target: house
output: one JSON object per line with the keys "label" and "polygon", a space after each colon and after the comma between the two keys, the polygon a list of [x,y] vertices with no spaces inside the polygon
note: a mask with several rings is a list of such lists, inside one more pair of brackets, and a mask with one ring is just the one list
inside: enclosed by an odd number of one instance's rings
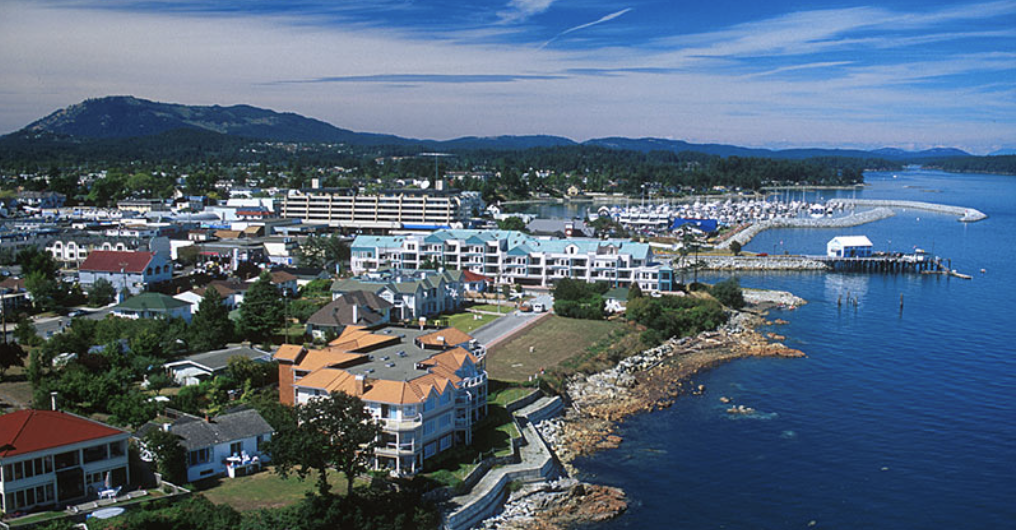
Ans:
{"label": "house", "polygon": [[59,208],[63,206],[66,200],[66,195],[60,193],[49,191],[22,191],[17,194],[16,200],[19,205],[42,209],[46,209]]}
{"label": "house", "polygon": [[376,294],[366,291],[353,291],[342,295],[326,305],[312,315],[307,321],[307,332],[316,338],[324,338],[329,332],[337,336],[348,326],[358,326],[368,328],[378,327],[389,323],[392,304]]}
{"label": "house", "polygon": [[872,242],[865,236],[838,236],[827,242],[827,257],[870,257],[872,254]]}
{"label": "house", "polygon": [[389,269],[360,275],[351,279],[339,280],[333,283],[332,288],[333,299],[351,291],[364,291],[373,292],[393,305],[391,318],[395,321],[404,320],[415,320],[458,309],[464,301],[464,290],[463,271],[456,271],[401,269]]}
{"label": "house", "polygon": [[131,297],[113,308],[112,314],[117,317],[131,319],[181,318],[189,323],[191,319],[191,304],[163,294],[150,292]]}
{"label": "house", "polygon": [[328,280],[332,279],[332,275],[327,270],[318,268],[306,267],[292,267],[284,266],[282,267],[274,267],[272,271],[282,271],[294,275],[296,278],[298,288],[301,288],[313,281],[321,279]]}
{"label": "house", "polygon": [[604,310],[608,313],[614,314],[623,313],[625,310],[627,305],[629,288],[616,287],[608,290],[603,296],[605,303]]}
{"label": "house", "polygon": [[0,511],[8,514],[43,507],[61,507],[76,501],[91,497],[108,483],[113,486],[126,486],[129,480],[128,433],[114,427],[65,412],[42,410],[20,410],[0,416]]}
{"label": "house", "polygon": [[178,385],[185,386],[198,384],[203,381],[210,379],[225,372],[230,359],[237,357],[247,358],[259,362],[269,362],[273,354],[256,348],[241,345],[192,355],[179,360],[167,363],[163,366]]}
{"label": "house", "polygon": [[207,289],[215,289],[222,298],[222,304],[231,311],[238,308],[243,299],[244,293],[235,289],[228,283],[224,281],[213,282],[206,286],[193,289],[173,296],[175,299],[186,302],[191,305],[190,311],[192,315],[197,313],[201,301],[206,293]]}
{"label": "house", "polygon": [[482,293],[488,291],[488,286],[493,284],[493,279],[483,275],[467,270],[462,272],[464,290],[471,293]]}
{"label": "house", "polygon": [[29,295],[25,286],[25,280],[21,278],[6,277],[0,283],[0,310],[6,314],[11,315],[19,308],[27,304],[30,300]]}
{"label": "house", "polygon": [[487,374],[485,368],[485,349],[469,335],[454,329],[385,328],[372,331],[350,325],[324,349],[311,350],[299,345],[281,345],[273,357],[279,362],[279,383],[280,401],[287,405],[300,404],[336,392],[344,392],[361,398],[369,412],[381,424],[382,434],[375,451],[373,466],[400,474],[411,474],[420,470],[425,460],[456,445],[471,445],[473,428],[487,413]]}
{"label": "house", "polygon": [[109,282],[121,293],[139,294],[155,284],[171,280],[173,272],[173,263],[165,257],[165,254],[157,252],[98,250],[92,250],[79,268],[79,282],[86,291],[99,279],[104,279]]}
{"label": "house", "polygon": [[285,296],[295,297],[298,291],[297,278],[296,276],[285,271],[278,270],[270,271],[271,283]]}
{"label": "house", "polygon": [[[178,436],[186,454],[187,481],[191,482],[210,477],[241,474],[245,470],[253,470],[271,458],[263,451],[265,442],[271,439],[274,430],[253,408],[232,411],[210,418],[201,418],[183,413],[170,424],[158,425],[149,422],[134,435],[140,440],[152,429],[162,428]],[[147,459],[144,450],[141,459]]]}

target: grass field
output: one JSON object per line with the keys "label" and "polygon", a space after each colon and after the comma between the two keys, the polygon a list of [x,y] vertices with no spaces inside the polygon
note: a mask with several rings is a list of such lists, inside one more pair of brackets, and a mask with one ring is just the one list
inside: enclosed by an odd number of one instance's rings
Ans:
{"label": "grass field", "polygon": [[477,311],[488,312],[496,313],[500,311],[500,313],[505,314],[510,312],[514,310],[514,305],[503,305],[485,304],[483,305],[475,305],[469,308]]}
{"label": "grass field", "polygon": [[478,314],[466,312],[448,316],[447,318],[449,325],[465,333],[470,333],[476,329],[499,318],[495,315]]}
{"label": "grass field", "polygon": [[[490,377],[505,381],[526,381],[528,377],[543,369],[549,369],[575,356],[585,353],[590,346],[605,338],[614,330],[624,326],[618,322],[571,319],[553,315],[509,341],[497,345],[487,353],[487,370]],[[530,353],[531,346],[535,351]]]}
{"label": "grass field", "polygon": [[[208,479],[194,484],[198,493],[203,495],[215,504],[226,504],[240,511],[244,511],[262,508],[277,508],[291,505],[304,498],[306,493],[316,491],[317,471],[313,472],[302,482],[294,474],[284,479],[275,473],[273,468],[269,467],[253,475],[233,479],[225,478]],[[344,495],[346,490],[346,482],[343,474],[331,470],[328,476],[333,494]]]}
{"label": "grass field", "polygon": [[0,412],[4,411],[4,405],[26,406],[31,403],[33,395],[33,390],[30,382],[27,381],[25,375],[25,368],[21,367],[12,367],[6,371],[3,381],[0,386]]}

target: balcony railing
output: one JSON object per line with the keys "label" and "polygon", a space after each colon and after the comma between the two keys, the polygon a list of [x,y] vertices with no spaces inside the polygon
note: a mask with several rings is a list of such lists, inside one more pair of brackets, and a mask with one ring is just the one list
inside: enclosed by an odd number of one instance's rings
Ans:
{"label": "balcony railing", "polygon": [[410,430],[419,427],[422,423],[422,414],[417,414],[412,416],[400,418],[379,418],[382,424],[383,428],[390,430]]}
{"label": "balcony railing", "polygon": [[379,444],[376,448],[376,452],[384,454],[411,454],[415,452],[415,441],[400,443],[391,442],[383,444]]}

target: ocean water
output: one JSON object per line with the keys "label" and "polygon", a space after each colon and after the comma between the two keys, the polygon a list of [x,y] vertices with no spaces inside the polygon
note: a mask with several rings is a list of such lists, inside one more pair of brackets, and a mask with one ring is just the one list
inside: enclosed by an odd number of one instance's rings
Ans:
{"label": "ocean water", "polygon": [[[584,479],[621,487],[630,495],[631,507],[624,516],[594,528],[769,529],[794,528],[885,529],[1016,528],[1016,254],[1016,177],[909,171],[895,174],[875,173],[866,176],[871,185],[857,197],[911,199],[973,207],[990,215],[988,220],[967,225],[950,216],[903,210],[894,218],[847,230],[781,230],[762,233],[747,250],[821,254],[831,236],[866,234],[878,250],[902,251],[920,247],[952,260],[953,267],[974,277],[972,281],[935,276],[798,273],[739,275],[744,286],[789,290],[810,301],[805,307],[771,314],[791,322],[773,330],[788,337],[786,343],[807,353],[807,359],[745,359],[723,365],[695,379],[708,387],[704,397],[682,397],[669,409],[630,418],[622,425],[623,446],[575,462]],[[728,416],[721,395],[759,411],[754,416]],[[836,304],[849,295],[858,305]]]}

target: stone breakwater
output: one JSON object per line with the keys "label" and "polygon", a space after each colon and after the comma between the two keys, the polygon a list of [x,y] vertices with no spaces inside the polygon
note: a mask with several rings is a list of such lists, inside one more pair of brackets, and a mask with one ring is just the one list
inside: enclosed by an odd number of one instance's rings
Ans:
{"label": "stone breakwater", "polygon": [[844,198],[836,198],[828,201],[828,206],[871,206],[885,208],[914,209],[959,216],[961,221],[968,222],[975,222],[987,218],[986,214],[975,209],[963,207],[916,201],[894,200],[852,199]]}
{"label": "stone breakwater", "polygon": [[[572,471],[570,464],[575,458],[601,450],[619,447],[623,440],[616,433],[617,423],[630,415],[667,407],[681,394],[699,395],[705,392],[704,385],[696,385],[690,380],[694,375],[730,360],[747,357],[804,357],[803,353],[776,342],[771,342],[753,328],[766,322],[761,315],[748,312],[733,312],[727,325],[719,331],[702,333],[696,336],[670,340],[663,344],[622,360],[613,368],[591,375],[576,375],[566,385],[566,393],[572,404],[564,416],[543,421],[536,426],[545,441],[551,446],[566,469]],[[784,300],[804,302],[795,297]]]}
{"label": "stone breakwater", "polygon": [[769,256],[765,257],[747,256],[699,256],[698,260],[690,259],[691,263],[700,263],[703,270],[711,270],[752,271],[795,270],[799,271],[826,270],[827,266],[821,262],[797,256]]}
{"label": "stone breakwater", "polygon": [[847,216],[835,218],[800,218],[767,220],[755,223],[718,244],[717,248],[729,248],[732,241],[737,241],[743,246],[747,244],[758,234],[768,229],[785,228],[839,228],[856,226],[895,216],[894,212],[889,207],[880,207],[875,209],[854,213]]}
{"label": "stone breakwater", "polygon": [[605,521],[622,513],[628,508],[625,494],[621,489],[600,485],[586,484],[571,478],[563,478],[559,480],[528,485],[510,495],[501,513],[484,521],[477,528],[484,530],[563,530],[578,525],[583,525]]}

